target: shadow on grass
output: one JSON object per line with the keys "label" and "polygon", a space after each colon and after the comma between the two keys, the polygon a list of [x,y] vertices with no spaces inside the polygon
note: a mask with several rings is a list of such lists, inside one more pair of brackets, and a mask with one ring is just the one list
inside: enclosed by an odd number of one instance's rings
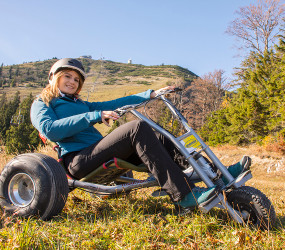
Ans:
{"label": "shadow on grass", "polygon": [[[85,221],[88,223],[93,223],[99,220],[104,221],[128,218],[133,218],[134,220],[142,215],[149,216],[157,215],[165,220],[165,216],[170,215],[176,216],[177,214],[174,206],[168,197],[155,198],[151,196],[141,198],[131,193],[130,195],[114,197],[103,200],[84,200],[80,202],[76,202],[68,205],[74,208],[68,212],[64,211],[58,216],[53,218],[53,221],[59,222],[67,219],[71,221],[73,220],[78,221]],[[242,225],[235,223],[229,214],[224,210],[216,208],[211,210],[207,216],[211,216],[217,219],[217,223],[213,224],[216,229],[224,226],[242,227]],[[275,227],[270,231],[277,232],[285,228],[285,216],[277,216]],[[190,220],[195,217],[199,216],[203,214],[200,210],[196,209],[184,217]]]}
{"label": "shadow on grass", "polygon": [[69,208],[63,210],[60,215],[53,218],[53,221],[57,221],[57,222],[68,219],[69,220],[84,220],[89,223],[93,223],[97,220],[109,220],[131,216],[136,217],[136,215],[154,215],[158,214],[164,216],[170,214],[175,215],[176,211],[173,204],[169,200],[169,198],[159,198],[159,199],[151,197],[143,198],[138,198],[131,195],[114,197],[103,200],[83,200],[80,202],[75,202],[71,204],[68,204]]}

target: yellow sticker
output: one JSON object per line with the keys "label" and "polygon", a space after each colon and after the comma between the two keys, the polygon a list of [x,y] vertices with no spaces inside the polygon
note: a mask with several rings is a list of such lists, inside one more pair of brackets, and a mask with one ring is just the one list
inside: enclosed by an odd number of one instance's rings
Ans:
{"label": "yellow sticker", "polygon": [[193,136],[195,135],[191,135],[182,140],[183,143],[185,148],[189,151],[191,152],[195,150],[195,149],[202,148],[202,146],[198,140]]}

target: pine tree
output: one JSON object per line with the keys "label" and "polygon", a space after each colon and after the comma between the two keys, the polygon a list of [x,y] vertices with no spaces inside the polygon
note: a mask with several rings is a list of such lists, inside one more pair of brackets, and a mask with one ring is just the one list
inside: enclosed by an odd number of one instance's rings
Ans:
{"label": "pine tree", "polygon": [[6,115],[5,111],[6,111],[8,106],[7,104],[7,100],[6,93],[4,92],[1,97],[0,100],[0,141],[3,142],[4,140],[4,136],[6,132],[6,123],[5,118],[6,118],[5,114]]}
{"label": "pine tree", "polygon": [[[276,98],[277,99],[283,98],[278,90],[278,85],[280,81],[276,77],[276,55],[272,50],[261,55],[253,52],[243,63],[237,74],[238,79],[237,80],[240,86],[228,101],[227,107],[220,110],[213,118],[209,117],[206,125],[201,130],[201,135],[205,138],[212,140],[216,143],[223,143],[227,142],[235,144],[243,144],[262,141],[263,138],[272,133],[277,129],[276,124],[276,109],[278,113]],[[211,133],[211,131],[216,131],[217,136],[208,136],[207,133]],[[222,123],[217,121],[217,115],[222,118],[223,116]]]}
{"label": "pine tree", "polygon": [[3,68],[3,62],[0,67],[0,76],[2,76]]}
{"label": "pine tree", "polygon": [[9,71],[9,79],[12,79],[12,72],[13,68],[14,67],[10,66]]}
{"label": "pine tree", "polygon": [[15,87],[16,86],[15,79],[13,79],[10,84],[10,87]]}
{"label": "pine tree", "polygon": [[[175,136],[177,136],[181,135],[182,131],[182,127],[180,123],[177,119],[175,119],[170,110],[164,106],[163,106],[159,108],[157,114],[158,124],[169,132]],[[158,109],[158,106],[157,107]]]}
{"label": "pine tree", "polygon": [[270,129],[277,132],[279,136],[279,134],[284,137],[285,137],[285,102],[284,98],[285,94],[285,30],[283,36],[280,36],[280,38],[278,46],[276,46],[277,51],[276,56],[276,60],[275,75],[274,73],[276,85],[274,98],[273,101],[271,115],[273,119],[269,125]]}
{"label": "pine tree", "polygon": [[20,71],[19,66],[17,66],[15,73],[15,74],[18,78]]}
{"label": "pine tree", "polygon": [[231,124],[229,120],[227,119],[228,115],[228,109],[229,108],[225,107],[221,109],[214,112],[208,116],[207,122],[199,131],[200,136],[206,141],[207,141],[210,146],[216,145],[218,144],[229,143],[231,139],[231,135],[229,129],[229,128]]}
{"label": "pine tree", "polygon": [[40,143],[40,139],[38,135],[38,131],[34,128],[30,121],[30,108],[33,101],[33,97],[31,93],[27,98],[25,98],[19,107],[16,113],[18,114],[17,120],[18,124],[17,126],[11,126],[9,130],[7,130],[6,135],[6,142],[5,146],[8,153],[23,153],[28,151],[32,151],[37,148]]}
{"label": "pine tree", "polygon": [[19,91],[17,91],[12,101],[8,102],[5,94],[2,95],[0,102],[1,106],[0,107],[0,134],[1,140],[5,142],[6,140],[6,131],[9,129],[12,118],[16,111],[19,106],[20,100],[20,95]]}

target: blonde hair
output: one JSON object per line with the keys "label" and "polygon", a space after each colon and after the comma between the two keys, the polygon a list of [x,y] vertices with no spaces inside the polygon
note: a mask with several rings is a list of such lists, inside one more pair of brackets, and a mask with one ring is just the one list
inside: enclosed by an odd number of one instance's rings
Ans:
{"label": "blonde hair", "polygon": [[[40,98],[41,98],[48,107],[51,100],[60,96],[60,92],[58,86],[60,77],[65,73],[67,72],[74,71],[74,70],[67,69],[63,69],[54,75],[50,83],[50,84],[43,89],[39,97]],[[75,94],[75,96],[79,96],[78,95],[81,90],[83,86],[84,81],[81,75],[81,74],[78,73],[79,77],[79,85],[77,90]]]}

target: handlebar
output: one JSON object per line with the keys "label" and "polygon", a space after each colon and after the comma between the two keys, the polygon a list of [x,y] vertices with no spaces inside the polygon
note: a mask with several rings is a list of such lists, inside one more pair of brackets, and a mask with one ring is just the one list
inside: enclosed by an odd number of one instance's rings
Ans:
{"label": "handlebar", "polygon": [[165,95],[171,93],[178,92],[182,91],[182,89],[177,87],[172,90],[165,90],[158,94],[155,98],[159,97],[163,95]]}
{"label": "handlebar", "polygon": [[145,101],[141,103],[137,104],[130,105],[126,105],[122,107],[115,109],[114,112],[116,112],[119,116],[123,116],[123,115],[131,110],[135,109],[143,105],[148,102],[153,100],[156,99],[160,98],[160,97],[170,93],[178,92],[182,91],[182,89],[177,87],[178,88],[174,88],[174,90],[166,90],[160,93],[156,96],[150,100]]}

